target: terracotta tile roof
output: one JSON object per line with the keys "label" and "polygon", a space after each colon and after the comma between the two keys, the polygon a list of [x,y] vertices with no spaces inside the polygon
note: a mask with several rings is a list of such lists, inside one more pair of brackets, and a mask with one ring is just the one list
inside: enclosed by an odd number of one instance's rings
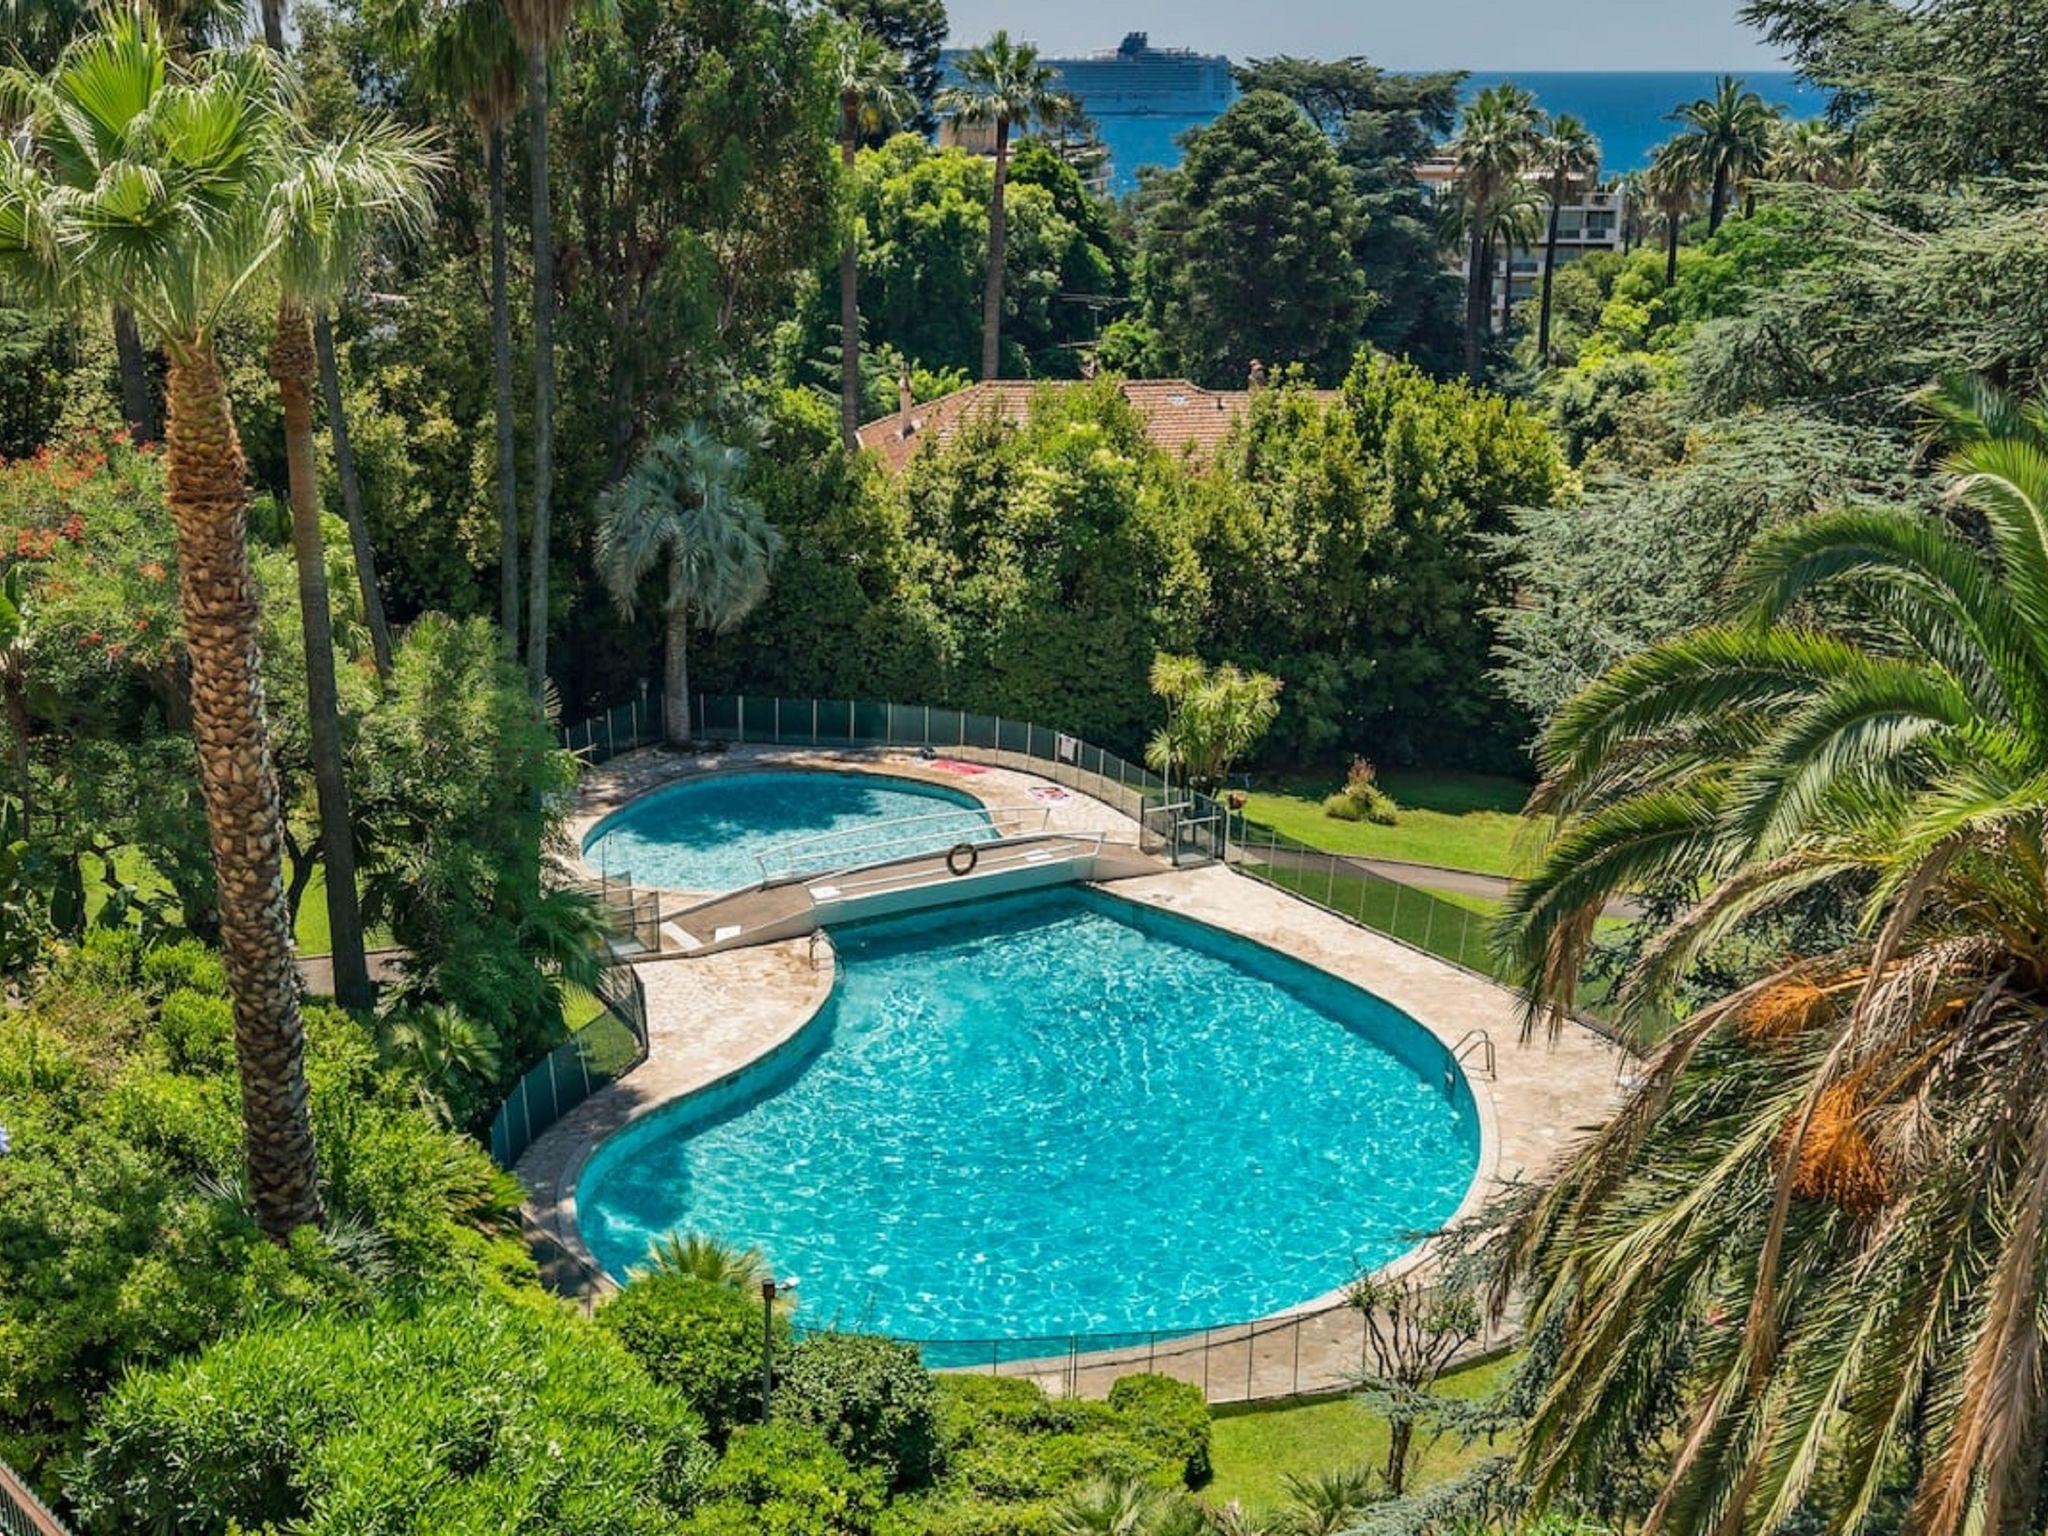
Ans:
{"label": "terracotta tile roof", "polygon": [[[1038,389],[1071,387],[1071,381],[1003,381],[979,383],[932,401],[914,406],[906,417],[902,412],[867,424],[858,433],[862,448],[875,451],[891,474],[899,471],[928,444],[947,444],[964,422],[994,410],[1007,425],[1021,424]],[[1117,387],[1144,419],[1153,442],[1168,452],[1205,461],[1212,457],[1250,401],[1250,391],[1210,391],[1183,379],[1122,381]],[[1318,399],[1335,399],[1335,391],[1318,391]]]}

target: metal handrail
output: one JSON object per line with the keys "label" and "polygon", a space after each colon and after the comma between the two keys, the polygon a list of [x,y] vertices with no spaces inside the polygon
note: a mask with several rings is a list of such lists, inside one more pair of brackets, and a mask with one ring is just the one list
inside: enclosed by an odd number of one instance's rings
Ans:
{"label": "metal handrail", "polygon": [[69,1536],[64,1527],[21,1478],[0,1461],[0,1532],[8,1536]]}
{"label": "metal handrail", "polygon": [[[887,862],[918,852],[932,851],[929,847],[894,853],[918,835],[916,829],[930,829],[936,823],[962,824],[964,818],[977,818],[961,840],[988,843],[1048,830],[1053,807],[961,807],[948,811],[875,821],[839,831],[812,835],[780,843],[756,855],[764,886],[818,878],[835,872]],[[1037,826],[1006,832],[998,824],[998,818],[1027,820],[1036,815]],[[804,865],[808,857],[842,860],[811,867]],[[828,847],[852,839],[860,839],[856,846],[843,849]],[[972,835],[983,830],[997,834],[993,838]],[[893,830],[896,835],[876,836]],[[803,852],[817,848],[815,855]]]}
{"label": "metal handrail", "polygon": [[1476,1046],[1481,1051],[1484,1071],[1490,1078],[1497,1075],[1494,1045],[1487,1030],[1482,1027],[1476,1027],[1466,1032],[1452,1049],[1453,1060],[1463,1062],[1468,1049]]}

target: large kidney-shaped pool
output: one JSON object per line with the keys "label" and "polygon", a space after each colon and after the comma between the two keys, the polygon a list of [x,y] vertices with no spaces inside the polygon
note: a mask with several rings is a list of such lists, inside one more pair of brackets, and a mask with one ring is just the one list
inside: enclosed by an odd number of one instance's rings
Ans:
{"label": "large kidney-shaped pool", "polygon": [[597,824],[584,839],[585,862],[613,874],[629,874],[640,883],[693,893],[718,893],[750,885],[764,878],[764,859],[787,861],[801,873],[887,856],[935,850],[995,836],[990,816],[979,800],[968,794],[900,777],[825,770],[764,770],[704,775],[649,794]]}
{"label": "large kidney-shaped pool", "polygon": [[670,1106],[602,1144],[585,1168],[576,1197],[583,1236],[600,1264],[621,1276],[668,1230],[703,1232],[766,1251],[779,1275],[799,1278],[803,1317],[930,1341],[1191,1329],[1250,1319],[1311,1300],[1398,1256],[1456,1212],[1477,1170],[1480,1131],[1471,1091],[1444,1046],[1412,1019],[1369,993],[1263,947],[1096,891],[1067,888],[836,929],[837,983],[821,1014],[787,1046],[731,1083]]}

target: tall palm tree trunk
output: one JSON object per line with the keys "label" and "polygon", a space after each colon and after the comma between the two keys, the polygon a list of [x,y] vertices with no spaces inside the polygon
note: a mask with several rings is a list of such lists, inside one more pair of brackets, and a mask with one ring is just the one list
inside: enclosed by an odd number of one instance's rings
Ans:
{"label": "tall palm tree trunk", "polygon": [[1484,209],[1475,209],[1468,246],[1465,340],[1465,369],[1468,380],[1476,384],[1481,376],[1481,339],[1490,298],[1487,288],[1488,275],[1485,271]]}
{"label": "tall palm tree trunk", "polygon": [[508,275],[507,205],[504,128],[494,123],[487,136],[491,233],[491,280],[497,457],[498,461],[501,572],[500,619],[508,655],[518,655],[521,609],[519,527],[516,479],[516,452]]}
{"label": "tall palm tree trunk", "polygon": [[175,525],[183,628],[190,662],[190,693],[235,1025],[251,1196],[260,1227],[281,1242],[295,1227],[322,1219],[322,1206],[303,1066],[304,1038],[282,869],[282,815],[267,740],[258,647],[258,605],[246,547],[247,472],[225,386],[209,339],[198,337],[173,353],[168,382],[167,499]]}
{"label": "tall palm tree trunk", "polygon": [[1680,215],[1673,211],[1667,218],[1667,239],[1665,285],[1668,289],[1676,283],[1678,269],[1680,230]]}
{"label": "tall palm tree trunk", "polygon": [[1716,165],[1713,183],[1710,209],[1709,234],[1717,233],[1725,218],[1729,193],[1729,168],[1724,160]]}
{"label": "tall palm tree trunk", "polygon": [[1548,366],[1550,357],[1550,342],[1552,326],[1553,288],[1561,215],[1561,203],[1567,189],[1565,178],[1560,175],[1553,184],[1547,228],[1540,309],[1538,356],[1540,366]]}
{"label": "tall palm tree trunk", "polygon": [[314,331],[323,401],[328,417],[336,470],[366,624],[371,638],[373,655],[380,680],[388,684],[393,670],[393,641],[377,578],[376,559],[364,512],[359,468],[354,456],[341,387],[331,316],[323,307],[314,317]]}
{"label": "tall palm tree trunk", "polygon": [[984,295],[982,379],[997,380],[1000,369],[1000,333],[1006,253],[1006,193],[1010,124],[1006,116],[996,118],[994,176],[989,216],[988,265]]}
{"label": "tall palm tree trunk", "polygon": [[283,30],[283,18],[286,0],[262,0],[261,9],[263,30],[267,46],[281,58],[286,51]]}
{"label": "tall palm tree trunk", "polygon": [[664,711],[664,733],[667,743],[674,746],[689,746],[691,739],[688,656],[689,604],[676,601],[670,605],[665,616],[664,672],[663,689]]}
{"label": "tall palm tree trunk", "polygon": [[547,51],[537,46],[528,51],[533,267],[534,364],[533,481],[529,585],[528,648],[529,678],[536,700],[544,694],[547,680],[550,506],[553,469],[552,421],[554,397],[552,240],[549,189],[549,84]]}
{"label": "tall palm tree trunk", "polygon": [[124,416],[133,439],[139,443],[157,441],[161,434],[149,383],[146,354],[132,312],[124,306],[113,307],[112,319]]}
{"label": "tall palm tree trunk", "polygon": [[[858,246],[851,227],[840,255],[841,398],[840,407],[843,444],[849,452],[857,447],[861,413],[860,326],[858,295]],[[850,187],[857,161],[859,115],[857,99],[842,99],[841,160]]]}
{"label": "tall palm tree trunk", "polygon": [[288,300],[280,304],[270,365],[279,388],[284,425],[292,531],[305,649],[311,754],[326,871],[326,902],[330,924],[335,998],[345,1007],[364,1011],[375,1005],[367,971],[357,887],[349,798],[344,773],[330,603],[318,503],[311,390],[316,367],[313,330],[307,310]]}

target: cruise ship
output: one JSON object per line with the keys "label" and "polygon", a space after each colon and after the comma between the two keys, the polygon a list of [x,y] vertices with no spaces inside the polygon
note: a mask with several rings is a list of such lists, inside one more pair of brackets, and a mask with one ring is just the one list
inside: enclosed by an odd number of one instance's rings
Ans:
{"label": "cruise ship", "polygon": [[1229,104],[1234,90],[1230,62],[1225,56],[1196,53],[1188,49],[1153,49],[1146,32],[1131,32],[1116,49],[1078,57],[1047,57],[1042,61],[1058,73],[1062,88],[1080,99],[1090,116],[1149,115],[1187,116],[1218,113]]}

